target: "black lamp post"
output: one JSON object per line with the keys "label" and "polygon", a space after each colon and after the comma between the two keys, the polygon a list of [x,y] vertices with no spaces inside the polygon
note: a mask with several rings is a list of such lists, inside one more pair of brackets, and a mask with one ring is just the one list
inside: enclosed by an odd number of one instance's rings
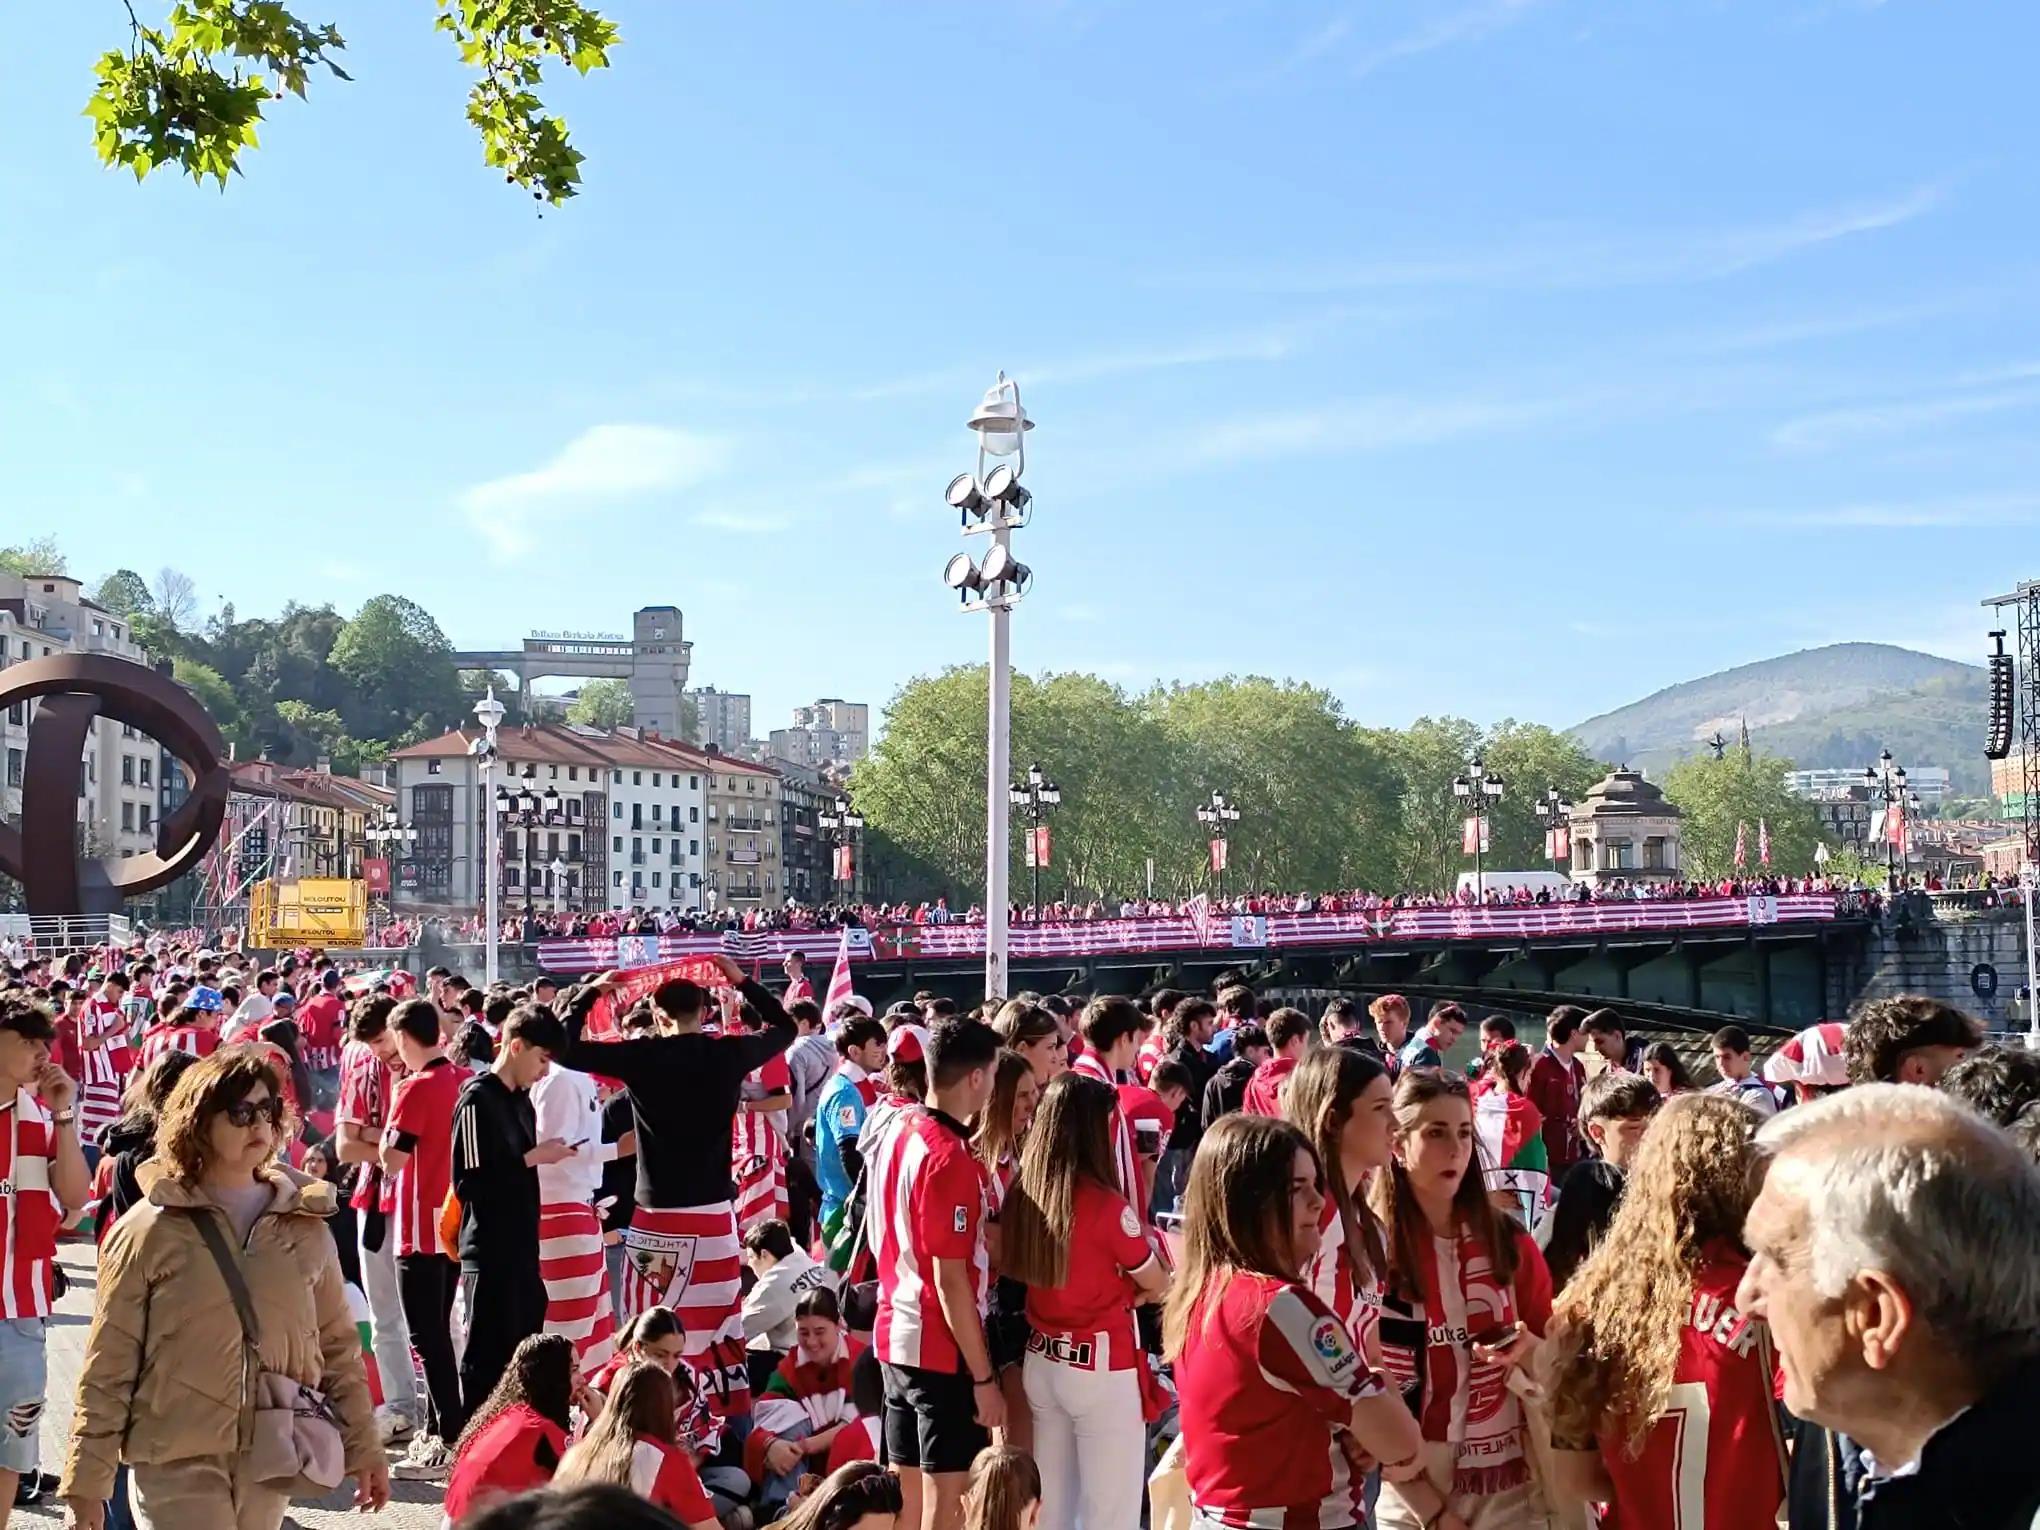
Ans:
{"label": "black lamp post", "polygon": [[[1540,802],[1540,814],[1550,838],[1551,853],[1550,858],[1556,863],[1562,859],[1558,853],[1559,841],[1557,837],[1558,831],[1569,828],[1573,804],[1565,800],[1556,785],[1548,788]],[[1569,860],[1570,845],[1568,839],[1565,859]]]}
{"label": "black lamp post", "polygon": [[1035,919],[1038,924],[1041,905],[1041,863],[1039,831],[1048,812],[1060,804],[1061,795],[1058,787],[1047,779],[1039,762],[1029,766],[1024,783],[1016,783],[1009,790],[1009,800],[1013,806],[1023,809],[1028,815],[1032,869],[1032,896]]}
{"label": "black lamp post", "polygon": [[1199,805],[1196,810],[1197,819],[1211,831],[1213,838],[1213,858],[1216,863],[1217,893],[1222,902],[1225,896],[1225,873],[1229,860],[1229,843],[1226,825],[1240,820],[1240,811],[1232,805],[1224,792],[1214,789],[1211,793],[1208,803]]}
{"label": "black lamp post", "polygon": [[1475,754],[1466,773],[1454,779],[1453,790],[1455,797],[1470,806],[1475,823],[1473,840],[1476,865],[1476,903],[1482,905],[1485,901],[1483,848],[1487,835],[1487,816],[1492,806],[1500,801],[1505,790],[1502,778],[1488,771],[1481,755]]}
{"label": "black lamp post", "polygon": [[1897,891],[1898,870],[1894,843],[1891,833],[1890,812],[1895,803],[1903,814],[1908,800],[1907,773],[1903,767],[1896,764],[1888,748],[1881,751],[1877,765],[1865,768],[1865,779],[1874,800],[1881,800],[1886,807],[1885,834],[1887,857],[1887,894]]}
{"label": "black lamp post", "polygon": [[500,814],[506,814],[525,831],[521,876],[524,894],[524,909],[527,919],[533,915],[533,870],[536,860],[536,835],[539,824],[552,822],[561,799],[557,788],[549,785],[540,794],[535,787],[536,767],[528,764],[521,773],[519,790],[513,792],[506,786],[497,788],[496,805]]}
{"label": "black lamp post", "polygon": [[848,876],[838,876],[832,864],[832,879],[846,883],[846,895],[854,899],[856,857],[854,847],[855,833],[864,827],[865,819],[855,811],[847,795],[837,793],[830,810],[817,813],[818,826],[831,833],[832,846],[837,848],[852,847]]}

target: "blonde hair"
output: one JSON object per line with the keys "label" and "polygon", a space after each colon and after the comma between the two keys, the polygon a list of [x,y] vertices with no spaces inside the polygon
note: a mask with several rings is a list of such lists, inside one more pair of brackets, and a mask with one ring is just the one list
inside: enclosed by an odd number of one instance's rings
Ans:
{"label": "blonde hair", "polygon": [[606,1404],[585,1435],[565,1452],[553,1481],[562,1486],[580,1482],[604,1482],[626,1487],[632,1486],[631,1466],[637,1439],[646,1436],[670,1445],[675,1443],[676,1392],[673,1380],[657,1365],[636,1362],[623,1369],[607,1396]]}
{"label": "blonde hair", "polygon": [[1039,1468],[1029,1453],[1010,1446],[996,1446],[981,1451],[972,1464],[963,1499],[963,1530],[1021,1530],[1028,1505],[1041,1501],[1042,1489]]}
{"label": "blonde hair", "polygon": [[1725,1243],[1741,1251],[1741,1226],[1755,1192],[1761,1155],[1752,1137],[1757,1121],[1750,1109],[1730,1097],[1689,1094],[1667,1100],[1650,1122],[1629,1173],[1626,1191],[1611,1227],[1561,1293],[1553,1315],[1559,1333],[1552,1373],[1554,1432],[1566,1438],[1590,1439],[1608,1427],[1621,1431],[1633,1453],[1667,1406],[1693,1298],[1694,1277],[1711,1244]]}

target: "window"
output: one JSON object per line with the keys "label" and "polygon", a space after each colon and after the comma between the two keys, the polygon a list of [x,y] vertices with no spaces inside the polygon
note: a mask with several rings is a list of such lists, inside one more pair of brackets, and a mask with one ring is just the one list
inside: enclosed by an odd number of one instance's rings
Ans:
{"label": "window", "polygon": [[619,854],[623,851],[623,842],[621,836],[613,836],[612,841],[612,852]]}
{"label": "window", "polygon": [[153,784],[153,762],[144,756],[138,763],[140,785],[149,786]]}
{"label": "window", "polygon": [[437,775],[442,773],[442,762],[436,758],[427,760],[426,770],[429,775]]}
{"label": "window", "polygon": [[662,852],[662,839],[654,837],[652,841],[651,846],[651,853],[656,855]]}
{"label": "window", "polygon": [[137,826],[139,831],[146,833],[152,831],[152,809],[150,804],[142,803],[137,806]]}
{"label": "window", "polygon": [[[691,838],[688,843],[688,854],[693,857],[698,857],[700,853],[699,841]],[[10,751],[10,753],[18,754],[18,751]]]}
{"label": "window", "polygon": [[634,853],[641,852],[643,848],[643,841],[641,837],[633,836],[631,842],[631,848]]}
{"label": "window", "polygon": [[1658,870],[1667,869],[1666,853],[1666,839],[1654,836],[1646,839],[1644,843],[1644,868]]}
{"label": "window", "polygon": [[632,775],[632,785],[642,785],[642,771],[633,770]]}
{"label": "window", "polygon": [[576,833],[570,833],[567,838],[567,855],[570,860],[579,860],[581,856],[581,836]]}
{"label": "window", "polygon": [[755,794],[756,788],[756,783],[754,778],[747,777],[745,783],[745,789],[748,794]]}
{"label": "window", "polygon": [[613,871],[613,887],[620,889],[623,885],[623,874],[621,870]]}
{"label": "window", "polygon": [[11,787],[18,787],[22,784],[24,752],[18,748],[9,748],[7,752],[6,765],[6,784]]}
{"label": "window", "polygon": [[652,804],[652,816],[655,823],[662,821],[663,815],[663,804],[657,803]]}
{"label": "window", "polygon": [[121,758],[121,780],[123,785],[135,785],[135,758],[131,755],[123,754]]}
{"label": "window", "polygon": [[700,811],[698,806],[690,805],[688,811],[688,822],[697,824],[700,820]]}
{"label": "window", "polygon": [[651,874],[651,887],[658,888],[662,886],[662,873],[654,870]]}
{"label": "window", "polygon": [[699,790],[699,780],[697,775],[690,775],[688,779],[688,786],[690,791]]}
{"label": "window", "polygon": [[654,771],[652,779],[652,785],[656,788],[662,786],[662,773]]}
{"label": "window", "polygon": [[579,766],[568,766],[568,780],[575,781],[579,779]]}
{"label": "window", "polygon": [[709,822],[716,822],[718,815],[718,804],[711,803],[708,807],[707,812]]}
{"label": "window", "polygon": [[620,820],[623,816],[623,807],[622,802],[618,801],[613,804],[613,818]]}
{"label": "window", "polygon": [[560,850],[560,835],[556,832],[550,832],[547,836],[547,856],[552,857],[557,857]]}
{"label": "window", "polygon": [[707,848],[708,854],[712,857],[716,854],[717,846],[715,835],[709,835],[707,841]]}
{"label": "window", "polygon": [[130,802],[122,802],[121,825],[123,832],[134,832],[134,804]]}

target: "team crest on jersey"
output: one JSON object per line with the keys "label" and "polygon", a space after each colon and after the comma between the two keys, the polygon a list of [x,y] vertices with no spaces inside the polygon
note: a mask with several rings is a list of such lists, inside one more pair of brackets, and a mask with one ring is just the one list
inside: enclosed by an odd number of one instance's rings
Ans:
{"label": "team crest on jersey", "polygon": [[964,1206],[960,1205],[954,1208],[953,1221],[953,1230],[960,1235],[968,1230],[968,1209]]}
{"label": "team crest on jersey", "polygon": [[1120,1213],[1120,1224],[1123,1232],[1130,1237],[1141,1237],[1142,1230],[1141,1225],[1130,1207],[1122,1206]]}

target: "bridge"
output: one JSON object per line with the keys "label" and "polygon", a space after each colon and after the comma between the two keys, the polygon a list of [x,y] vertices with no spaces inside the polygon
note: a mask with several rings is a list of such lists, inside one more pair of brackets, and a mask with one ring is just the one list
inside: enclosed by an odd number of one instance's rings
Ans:
{"label": "bridge", "polygon": [[538,634],[525,638],[518,649],[465,651],[454,654],[456,667],[506,672],[517,678],[522,710],[528,716],[531,680],[542,677],[628,679],[632,688],[634,725],[675,739],[683,736],[679,718],[691,660],[691,641],[684,640],[682,614],[676,606],[652,606],[635,611],[630,639],[571,634]]}
{"label": "bridge", "polygon": [[[1852,958],[1869,934],[1870,921],[1852,895],[1807,894],[1791,896],[1205,917],[1179,916],[1012,927],[1008,952],[1015,988],[1137,993],[1163,984],[1200,989],[1229,969],[1261,989],[1362,993],[1400,991],[1413,996],[1534,1014],[1561,1002],[1612,1004],[1667,1030],[1710,1030],[1732,1019],[1760,1029],[1794,1030],[1846,1009]],[[980,991],[985,934],[980,924],[953,922],[849,929],[849,954],[859,991],[874,999],[929,988],[963,997]],[[541,941],[532,953],[545,971],[578,974],[724,950],[719,932]],[[761,961],[776,962],[791,950],[807,956],[819,991],[847,932],[802,930],[755,938]]]}

